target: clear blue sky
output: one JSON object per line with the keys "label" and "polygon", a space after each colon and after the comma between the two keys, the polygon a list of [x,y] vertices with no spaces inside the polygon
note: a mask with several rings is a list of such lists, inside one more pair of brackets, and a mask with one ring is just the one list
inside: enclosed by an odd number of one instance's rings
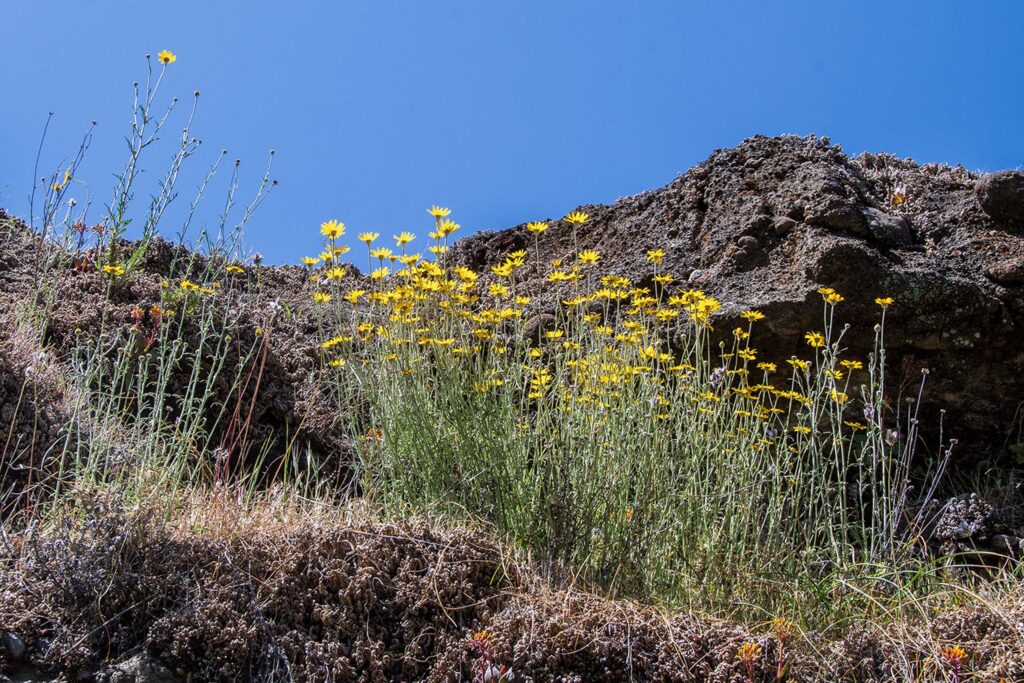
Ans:
{"label": "clear blue sky", "polygon": [[[665,184],[712,152],[756,133],[826,134],[853,155],[867,149],[987,171],[1024,165],[1024,3],[1018,0],[901,2],[627,1],[368,0],[359,2],[230,2],[223,0],[136,2],[50,0],[4,2],[0,14],[5,36],[0,43],[0,204],[24,217],[36,150],[47,112],[55,111],[41,165],[50,171],[72,154],[90,119],[100,122],[75,195],[94,194],[94,220],[112,192],[112,175],[125,161],[123,137],[128,131],[132,80],[145,78],[144,54],[170,48],[179,58],[168,70],[161,92],[187,100],[195,88],[203,92],[193,130],[205,143],[180,184],[182,205],[190,200],[200,175],[223,147],[242,162],[241,199],[251,196],[263,171],[267,149],[276,149],[274,176],[281,182],[251,221],[245,239],[272,263],[291,262],[316,249],[320,221],[336,217],[357,230],[426,232],[430,219],[423,211],[433,203],[451,206],[465,233],[560,215],[581,203],[604,202]],[[165,166],[171,150],[158,146],[148,157],[140,192],[144,201]],[[203,220],[215,222],[229,174],[220,173],[210,191]],[[167,128],[171,138],[184,122],[184,107]]]}

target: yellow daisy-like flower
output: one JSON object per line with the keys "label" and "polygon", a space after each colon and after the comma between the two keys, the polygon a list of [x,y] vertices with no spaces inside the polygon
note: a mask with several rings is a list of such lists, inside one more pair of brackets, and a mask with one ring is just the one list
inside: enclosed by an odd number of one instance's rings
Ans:
{"label": "yellow daisy-like flower", "polygon": [[335,280],[343,278],[347,273],[347,269],[340,267],[334,267],[327,271],[324,275],[327,279]]}
{"label": "yellow daisy-like flower", "polygon": [[327,293],[321,292],[315,292],[312,296],[313,301],[317,303],[328,303],[331,299],[331,295]]}
{"label": "yellow daisy-like flower", "polygon": [[564,220],[572,225],[583,225],[589,221],[589,214],[578,211],[574,211],[566,216]]}
{"label": "yellow daisy-like flower", "polygon": [[375,280],[382,279],[388,276],[391,272],[388,267],[382,267],[374,270],[371,274],[371,278]]}
{"label": "yellow daisy-like flower", "polygon": [[415,236],[411,233],[407,232],[403,232],[393,237],[398,246],[403,246],[409,243],[415,239]]}
{"label": "yellow daisy-like flower", "polygon": [[446,219],[438,222],[438,233],[439,237],[446,237],[458,230],[461,226],[453,221]]}
{"label": "yellow daisy-like flower", "polygon": [[765,315],[759,311],[753,310],[748,310],[743,312],[739,315],[744,319],[751,322],[762,320],[765,318]]}
{"label": "yellow daisy-like flower", "polygon": [[831,305],[837,304],[843,301],[844,297],[839,294],[832,288],[827,287],[823,287],[816,290],[822,297],[825,302]]}
{"label": "yellow daisy-like flower", "polygon": [[545,336],[549,339],[558,339],[564,336],[564,331],[560,330],[550,330],[545,332]]}
{"label": "yellow daisy-like flower", "polygon": [[357,238],[368,245],[380,237],[379,233],[373,232],[363,232],[358,235]]}
{"label": "yellow daisy-like flower", "polygon": [[545,222],[531,222],[526,225],[528,232],[538,235],[548,229],[549,225]]}
{"label": "yellow daisy-like flower", "polygon": [[322,234],[332,240],[337,239],[345,234],[345,224],[335,220],[331,220],[321,224],[321,234]]}
{"label": "yellow daisy-like flower", "polygon": [[391,258],[394,254],[390,248],[383,247],[385,248],[377,248],[370,251],[370,255],[374,258],[381,259]]}
{"label": "yellow daisy-like flower", "polygon": [[168,50],[162,50],[157,56],[159,61],[163,64],[167,65],[176,61],[176,55],[172,52]]}
{"label": "yellow daisy-like flower", "polygon": [[346,363],[345,359],[341,358],[337,358],[329,361],[329,366],[337,368],[339,367],[343,367]]}
{"label": "yellow daisy-like flower", "polygon": [[883,308],[883,309],[893,304],[895,300],[891,297],[880,297],[875,299],[875,303]]}
{"label": "yellow daisy-like flower", "polygon": [[320,262],[320,258],[310,257],[303,257],[299,260],[305,265],[311,267],[316,265]]}
{"label": "yellow daisy-like flower", "polygon": [[654,250],[649,250],[646,252],[647,258],[650,262],[656,265],[660,265],[663,261],[666,254],[661,248]]}
{"label": "yellow daisy-like flower", "polygon": [[766,362],[758,363],[757,367],[762,370],[768,373],[776,372],[777,367],[774,363]]}
{"label": "yellow daisy-like flower", "polygon": [[426,212],[437,219],[446,217],[451,214],[451,210],[448,208],[441,207],[434,205]]}
{"label": "yellow daisy-like flower", "polygon": [[124,275],[126,271],[122,266],[118,265],[107,264],[102,267],[103,272],[114,277],[119,277]]}
{"label": "yellow daisy-like flower", "polygon": [[506,261],[506,262],[491,267],[491,269],[498,277],[508,277],[514,272],[514,266],[510,263]]}
{"label": "yellow daisy-like flower", "polygon": [[737,352],[737,356],[745,361],[752,361],[756,359],[756,349],[745,348],[741,349]]}
{"label": "yellow daisy-like flower", "polygon": [[585,250],[579,253],[579,261],[585,265],[592,265],[597,263],[600,259],[600,255],[597,251],[591,250]]}
{"label": "yellow daisy-like flower", "polygon": [[839,364],[850,370],[858,370],[863,368],[863,364],[861,361],[853,360],[842,360]]}
{"label": "yellow daisy-like flower", "polygon": [[821,333],[815,332],[808,332],[805,336],[806,342],[811,346],[815,348],[819,348],[825,345],[825,338]]}
{"label": "yellow daisy-like flower", "polygon": [[244,269],[238,266],[234,265],[228,265],[225,270],[230,273],[239,274],[244,273]]}
{"label": "yellow daisy-like flower", "polygon": [[365,290],[357,289],[358,290],[353,290],[346,294],[343,298],[348,302],[354,304],[358,302],[358,301],[366,292]]}

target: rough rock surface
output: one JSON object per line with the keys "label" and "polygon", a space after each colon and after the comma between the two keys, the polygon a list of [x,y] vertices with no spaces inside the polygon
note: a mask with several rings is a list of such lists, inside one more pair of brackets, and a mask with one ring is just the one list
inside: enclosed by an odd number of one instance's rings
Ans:
{"label": "rough rock surface", "polygon": [[1018,171],[1004,171],[984,176],[977,181],[977,192],[979,203],[984,211],[997,221],[1012,224],[1024,230],[1024,172]]}
{"label": "rough rock surface", "polygon": [[[651,283],[655,267],[645,260],[645,250],[661,248],[667,253],[662,269],[690,287],[699,288],[724,302],[715,324],[721,331],[734,329],[740,311],[754,307],[769,316],[755,333],[761,359],[780,361],[808,353],[803,334],[823,327],[819,287],[833,287],[847,299],[839,306],[838,323],[851,325],[843,340],[848,356],[865,358],[872,349],[880,311],[873,299],[889,295],[897,301],[886,313],[886,345],[892,397],[916,395],[923,368],[929,369],[920,424],[936,426],[944,408],[944,437],[959,439],[959,457],[977,461],[1022,440],[1019,412],[1024,395],[1024,347],[1024,237],[1016,221],[1024,212],[1018,172],[979,177],[963,168],[932,164],[922,165],[885,154],[864,154],[853,159],[823,137],[758,137],[718,152],[665,187],[626,198],[608,206],[583,206],[591,221],[577,230],[579,248],[600,251],[602,272],[628,276],[637,284]],[[543,259],[573,259],[574,235],[570,225],[554,221],[536,243],[524,224],[503,231],[481,233],[462,240],[452,249],[456,258],[477,268],[495,264],[510,250],[539,248]],[[522,286],[537,292],[536,272],[529,272]],[[931,429],[930,441],[937,445],[937,430]]]}

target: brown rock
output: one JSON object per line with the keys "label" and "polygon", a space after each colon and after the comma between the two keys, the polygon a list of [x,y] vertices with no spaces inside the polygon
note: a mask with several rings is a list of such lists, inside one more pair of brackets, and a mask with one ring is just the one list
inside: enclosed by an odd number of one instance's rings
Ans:
{"label": "brown rock", "polygon": [[1003,171],[996,173],[988,174],[982,177],[977,181],[976,188],[978,202],[985,213],[998,222],[1009,224],[1019,228],[1024,227],[1024,172],[1018,171]]}
{"label": "brown rock", "polygon": [[993,280],[1001,284],[1008,286],[1015,286],[1024,284],[1024,257],[1017,257],[993,265],[986,270],[986,274]]}

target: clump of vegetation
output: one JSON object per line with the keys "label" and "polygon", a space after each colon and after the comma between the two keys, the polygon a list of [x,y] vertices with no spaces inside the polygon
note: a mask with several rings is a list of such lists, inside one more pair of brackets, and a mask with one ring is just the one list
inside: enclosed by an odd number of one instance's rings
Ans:
{"label": "clump of vegetation", "polygon": [[[94,672],[104,660],[144,648],[177,671],[212,678],[415,678],[459,675],[484,680],[581,675],[600,680],[675,678],[682,680],[780,680],[795,674],[864,680],[927,675],[967,681],[973,668],[1009,673],[1020,566],[1001,556],[977,572],[968,558],[936,554],[925,539],[951,450],[921,464],[917,419],[886,387],[885,313],[900,302],[878,291],[874,352],[863,358],[846,353],[842,292],[821,287],[821,326],[806,332],[801,356],[766,359],[756,348],[763,313],[748,309],[733,330],[716,329],[719,300],[676,281],[660,248],[645,253],[655,276],[643,285],[602,268],[602,253],[577,247],[590,216],[576,210],[557,223],[530,223],[535,249],[515,250],[481,272],[451,258],[449,240],[460,228],[447,208],[431,206],[428,255],[411,250],[417,237],[404,231],[385,247],[376,231],[357,234],[366,249],[367,275],[346,262],[345,224],[326,220],[320,254],[305,259],[292,304],[264,297],[261,259],[242,258],[240,232],[273,185],[269,168],[235,226],[227,221],[237,190],[237,163],[218,230],[182,245],[222,154],[205,177],[171,248],[156,239],[182,165],[199,146],[186,127],[176,156],[145,213],[139,241],[126,241],[141,157],[172,112],[153,115],[157,92],[174,54],[164,51],[160,71],[137,95],[128,162],[103,219],[89,228],[84,211],[59,213],[90,135],[73,163],[48,180],[39,230],[45,239],[31,293],[9,320],[21,393],[0,455],[2,540],[0,631],[28,641],[35,666]],[[295,436],[258,430],[252,418],[263,393],[272,335],[301,325],[314,332],[315,383],[348,451],[343,476],[328,475],[316,458],[295,448]],[[981,596],[990,607],[973,633],[998,645],[972,648],[964,630],[909,636],[907,624],[933,624]],[[71,273],[96,306],[95,324],[66,333],[55,325]],[[547,262],[535,239],[546,230],[572,231],[575,259]],[[43,394],[54,398],[46,432],[37,417]],[[528,268],[546,275],[543,289],[520,276]],[[609,598],[661,603],[670,614]],[[694,635],[698,623],[713,623],[713,634]],[[733,620],[731,625],[694,615],[709,613]],[[0,653],[0,668],[23,657]]]}
{"label": "clump of vegetation", "polygon": [[[327,242],[319,257],[306,260],[321,288],[313,296],[327,338],[320,344],[342,405],[366,403],[366,411],[342,410],[358,442],[361,494],[392,513],[429,512],[468,516],[491,524],[559,576],[571,576],[619,593],[659,598],[705,609],[755,605],[769,615],[792,614],[826,623],[837,617],[837,602],[790,599],[825,581],[858,585],[838,608],[864,609],[875,592],[889,592],[901,571],[921,565],[920,539],[931,486],[912,492],[909,477],[916,434],[912,418],[902,425],[886,400],[884,326],[891,297],[880,296],[875,352],[868,358],[845,357],[839,325],[843,295],[822,287],[822,329],[807,333],[805,358],[762,360],[755,345],[761,312],[742,312],[746,325],[732,330],[729,342],[714,342],[712,320],[721,303],[701,291],[675,285],[672,274],[659,270],[664,252],[647,252],[656,269],[653,287],[638,287],[625,278],[600,271],[600,253],[583,250],[575,263],[534,263],[550,283],[568,283],[545,327],[528,313],[532,300],[515,278],[529,257],[525,250],[513,252],[486,274],[445,262],[446,238],[458,228],[445,209],[433,207],[432,261],[408,250],[412,234],[395,235],[397,250],[371,246],[380,235],[363,234],[374,267],[369,284],[344,277],[336,243],[345,230],[336,220],[321,226]],[[580,230],[589,217],[576,211],[553,229]]]}

